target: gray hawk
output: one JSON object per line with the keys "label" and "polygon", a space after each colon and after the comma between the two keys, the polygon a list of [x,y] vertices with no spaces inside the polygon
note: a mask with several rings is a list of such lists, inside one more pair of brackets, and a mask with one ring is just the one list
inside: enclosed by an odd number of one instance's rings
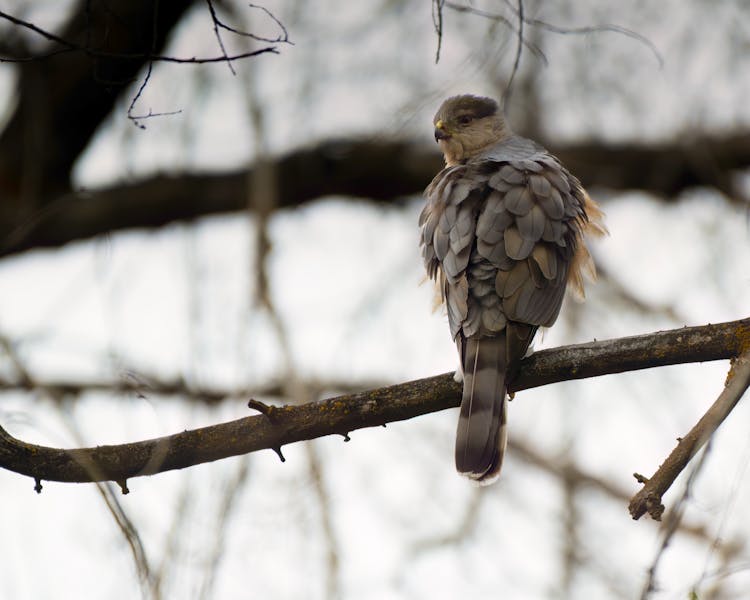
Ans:
{"label": "gray hawk", "polygon": [[541,145],[511,132],[495,99],[462,94],[445,100],[434,117],[434,132],[447,166],[437,174],[425,191],[426,202],[419,219],[422,253],[427,274],[437,283],[460,358],[463,390],[456,440],[455,457],[457,471],[481,483],[490,483],[498,477],[507,440],[506,391],[538,328],[551,326],[558,316],[565,291],[568,287],[582,297],[584,274],[595,279],[595,268],[584,240],[584,234],[601,235],[606,233],[602,212],[571,173]]}

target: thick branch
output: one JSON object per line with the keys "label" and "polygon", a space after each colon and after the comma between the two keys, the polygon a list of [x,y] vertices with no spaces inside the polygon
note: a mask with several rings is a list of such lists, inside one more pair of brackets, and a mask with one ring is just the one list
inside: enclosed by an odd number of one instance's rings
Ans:
{"label": "thick branch", "polygon": [[[32,208],[51,202],[50,195],[67,191],[71,168],[123,91],[127,89],[151,56],[164,48],[170,32],[194,2],[190,0],[154,3],[113,0],[107,3],[85,2],[74,3],[69,19],[46,51],[71,48],[59,44],[59,39],[89,52],[63,52],[43,60],[23,62],[18,65],[17,101],[15,109],[0,136],[0,194],[3,198],[0,216],[24,218]],[[26,51],[19,47],[18,52],[27,55]]]}
{"label": "thick branch", "polygon": [[734,360],[723,391],[714,403],[686,436],[680,439],[678,444],[652,477],[646,481],[643,487],[630,501],[629,510],[633,519],[638,519],[647,512],[656,520],[660,520],[664,507],[661,502],[663,495],[697,452],[702,448],[733,409],[750,385],[750,345],[748,351]]}
{"label": "thick branch", "polygon": [[[38,247],[53,247],[122,228],[157,227],[176,220],[189,220],[205,215],[247,210],[247,171],[216,174],[187,174],[179,176],[158,176],[134,183],[118,185],[93,191],[62,196],[34,215],[20,219],[4,218],[0,209],[0,256]],[[293,151],[277,159],[274,169],[278,179],[278,208],[294,207],[327,195],[350,196],[388,203],[405,196],[419,194],[443,164],[436,148],[399,142],[380,142],[369,140],[325,141],[312,148]],[[750,133],[728,136],[707,137],[685,147],[679,144],[635,144],[613,145],[596,142],[552,148],[568,167],[589,187],[618,190],[641,189],[672,200],[683,190],[696,186],[714,187],[723,191],[731,190],[731,171],[750,167]]]}
{"label": "thick branch", "polygon": [[[135,396],[145,398],[160,396],[178,396],[182,400],[188,400],[208,405],[214,405],[227,400],[256,396],[277,398],[285,396],[285,385],[279,381],[271,381],[266,384],[244,389],[240,388],[231,389],[204,386],[198,387],[190,385],[182,379],[161,379],[151,376],[144,377],[134,373],[120,379],[76,381],[35,377],[4,376],[0,375],[0,393],[14,391],[31,392],[40,389],[50,392],[48,400],[62,402],[86,393],[99,393]],[[302,383],[315,395],[331,391],[347,394],[384,386],[384,382],[378,379],[353,381],[312,379],[305,379]]]}
{"label": "thick branch", "polygon": [[[438,376],[304,405],[271,407],[263,414],[160,438],[127,444],[68,450],[37,446],[17,440],[0,427],[0,467],[42,480],[81,482],[109,480],[115,481],[177,469],[269,448],[279,451],[282,445],[332,434],[343,435],[360,428],[378,426],[457,406],[460,400],[460,389],[450,373]],[[744,320],[571,346],[538,352],[525,361],[511,388],[516,391],[560,381],[687,362],[727,359],[739,354],[742,348],[750,347],[750,318]]]}
{"label": "thick branch", "polygon": [[[159,227],[175,220],[188,220],[211,214],[246,211],[248,204],[248,180],[256,171],[242,171],[218,174],[187,174],[179,176],[157,176],[137,183],[116,185],[110,188],[64,196],[34,217],[17,222],[3,222],[0,210],[0,256],[14,253],[37,247],[52,247],[118,229],[142,227]],[[341,195],[390,202],[395,198],[418,192],[441,167],[441,159],[434,149],[420,148],[404,143],[388,143],[332,141],[308,149],[298,150],[278,159],[271,167],[277,178],[277,208],[288,208],[328,195]]]}

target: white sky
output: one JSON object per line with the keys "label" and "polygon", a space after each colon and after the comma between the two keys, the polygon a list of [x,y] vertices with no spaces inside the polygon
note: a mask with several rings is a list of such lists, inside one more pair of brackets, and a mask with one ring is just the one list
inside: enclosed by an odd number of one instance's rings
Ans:
{"label": "white sky", "polygon": [[[430,117],[443,96],[460,91],[495,93],[485,68],[507,73],[514,45],[501,28],[490,36],[475,18],[448,13],[441,63],[434,65],[435,42],[428,2],[292,5],[278,1],[267,5],[288,25],[294,45],[239,67],[236,78],[222,64],[204,68],[157,66],[140,107],[182,114],[148,121],[144,132],[126,121],[126,97],[76,167],[75,184],[88,187],[163,171],[235,168],[252,159],[255,147],[246,91],[264,106],[270,151],[280,152],[332,136],[402,137],[431,143]],[[253,223],[235,214],[151,232],[123,232],[56,250],[32,252],[0,262],[0,333],[19,342],[18,352],[37,378],[83,379],[137,375],[181,376],[195,385],[261,386],[278,375],[282,356],[268,318],[252,309]],[[461,542],[425,549],[422,545],[456,529],[475,491],[452,471],[454,410],[353,434],[349,444],[334,436],[313,442],[322,462],[339,547],[341,591],[346,598],[557,598],[561,577],[562,493],[558,482],[510,454],[499,484],[483,490],[476,529]],[[452,370],[457,362],[444,317],[430,312],[432,294],[423,277],[416,236],[417,197],[384,210],[344,198],[329,198],[272,219],[271,281],[273,298],[289,333],[295,366],[301,376],[338,380],[398,382]],[[550,63],[546,70],[527,53],[523,61],[539,72],[544,128],[553,139],[657,139],[709,130],[723,131],[750,124],[748,63],[732,53],[742,11],[731,3],[690,6],[674,1],[658,4],[589,3],[588,9],[544,6],[538,17],[576,25],[614,21],[651,38],[665,58],[662,70],[644,45],[612,33],[580,37],[544,35],[541,41]],[[596,257],[618,281],[644,302],[673,308],[681,320],[635,312],[604,285],[591,289],[586,305],[569,305],[560,323],[536,343],[537,348],[747,317],[750,299],[748,214],[699,189],[671,206],[637,193],[601,196],[612,236],[595,246]],[[650,474],[720,392],[727,364],[687,365],[561,384],[520,393],[511,406],[511,435],[554,457],[569,454],[579,466],[634,493],[633,471]],[[11,598],[133,598],[138,586],[127,548],[93,486],[47,483],[39,497],[28,478],[0,471],[0,527],[9,550],[0,565],[0,596]],[[325,598],[324,540],[304,443],[284,448],[285,464],[268,451],[251,456],[249,483],[238,495],[214,598]],[[8,392],[0,405],[1,425],[25,441],[61,446],[77,446],[64,417],[74,419],[88,445],[134,441],[248,415],[244,402],[228,402],[211,409],[168,398],[86,396],[62,413],[43,399]],[[190,485],[181,546],[167,581],[166,598],[197,598],[224,488],[242,459],[231,460],[128,482],[132,493],[120,498],[143,538],[154,568],[161,560],[182,489]],[[634,597],[639,593],[659,537],[653,523],[631,521],[626,508],[590,491],[578,496],[581,563],[573,587],[575,598]],[[748,403],[743,401],[720,430],[688,506],[687,519],[715,531],[724,518],[724,539],[748,539]],[[708,546],[678,535],[660,565],[658,598],[684,597],[707,563]],[[177,34],[170,52],[185,56],[217,53],[206,10],[201,4]],[[746,549],[731,564],[740,568],[727,582],[729,592],[749,589]],[[670,506],[685,481],[681,478],[665,499]],[[706,23],[698,40],[693,39],[695,21]],[[381,17],[383,7],[401,14]],[[0,359],[0,373],[12,370]]]}

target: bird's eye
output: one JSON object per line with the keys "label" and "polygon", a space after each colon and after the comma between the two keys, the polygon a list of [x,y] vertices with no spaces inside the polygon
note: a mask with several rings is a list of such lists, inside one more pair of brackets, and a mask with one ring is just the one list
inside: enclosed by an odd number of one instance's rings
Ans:
{"label": "bird's eye", "polygon": [[468,124],[472,120],[471,116],[467,115],[462,115],[457,118],[459,124],[464,125]]}

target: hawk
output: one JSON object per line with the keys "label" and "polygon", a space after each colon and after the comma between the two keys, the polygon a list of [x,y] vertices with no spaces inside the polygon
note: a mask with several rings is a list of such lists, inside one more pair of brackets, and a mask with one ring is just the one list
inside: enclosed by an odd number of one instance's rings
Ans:
{"label": "hawk", "polygon": [[571,173],[540,144],[512,133],[495,99],[462,94],[445,100],[434,117],[434,133],[447,163],[425,190],[426,203],[419,218],[421,251],[428,276],[437,282],[447,313],[451,334],[458,348],[463,388],[455,451],[456,470],[479,483],[492,483],[499,474],[507,439],[506,401],[508,384],[513,378],[538,328],[551,326],[558,316],[566,287],[583,297],[583,276],[595,279],[595,268],[584,240],[584,234],[605,235],[602,212]]}

